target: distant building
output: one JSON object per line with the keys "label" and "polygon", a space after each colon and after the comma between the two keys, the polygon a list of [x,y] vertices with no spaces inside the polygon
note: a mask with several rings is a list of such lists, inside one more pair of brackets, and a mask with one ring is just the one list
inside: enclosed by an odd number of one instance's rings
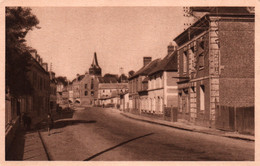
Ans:
{"label": "distant building", "polygon": [[62,95],[63,89],[65,86],[63,83],[57,80],[56,89],[56,94],[57,102],[55,103],[60,104],[64,103],[63,102]]}
{"label": "distant building", "polygon": [[120,97],[120,94],[126,94],[124,93],[128,92],[128,83],[119,83],[117,82],[113,83],[99,82],[98,86],[98,100],[99,100],[98,104],[102,106],[102,105],[111,104],[117,104],[121,103],[118,101],[114,102],[113,99],[113,98],[117,97],[119,101]]}
{"label": "distant building", "polygon": [[73,83],[71,82],[69,82],[67,86],[67,88],[69,95],[69,104],[73,104],[74,102],[74,98],[73,93],[74,95],[73,90]]}
{"label": "distant building", "polygon": [[143,60],[143,67],[136,72],[135,71],[134,75],[129,78],[129,107],[132,112],[141,113],[141,107],[142,105],[142,110],[149,110],[148,90],[148,75],[151,70],[156,67],[160,59],[157,59],[153,61],[151,57],[144,57]]}
{"label": "distant building", "polygon": [[51,71],[49,72],[50,78],[50,112],[56,111],[57,99],[57,95],[56,97],[57,93],[56,90],[57,86],[56,88],[57,80],[55,78],[55,73]]}
{"label": "distant building", "polygon": [[90,68],[89,69],[89,73],[87,73],[85,74],[83,79],[81,80],[80,87],[81,90],[80,95],[81,104],[86,105],[97,105],[98,99],[98,90],[99,76],[100,78],[102,74],[102,70],[98,64],[97,56],[95,52],[94,55],[92,63]]}
{"label": "distant building", "polygon": [[[254,20],[254,14],[250,12],[247,8],[212,8],[207,14],[202,17],[174,39],[178,46],[178,66],[179,80],[178,84],[179,112],[178,118],[187,120],[203,126],[214,127],[216,124],[218,107],[247,107],[254,106],[254,33],[255,29]],[[226,114],[225,119],[232,119],[234,116]],[[233,123],[227,120],[226,124]],[[255,119],[251,118],[252,122]]]}
{"label": "distant building", "polygon": [[[72,86],[69,86],[70,94],[73,93],[73,102],[79,104],[81,103],[81,91],[82,91],[81,87],[81,83],[82,79],[86,76],[77,74],[77,76],[72,82]],[[73,92],[71,92],[71,87],[72,89]]]}

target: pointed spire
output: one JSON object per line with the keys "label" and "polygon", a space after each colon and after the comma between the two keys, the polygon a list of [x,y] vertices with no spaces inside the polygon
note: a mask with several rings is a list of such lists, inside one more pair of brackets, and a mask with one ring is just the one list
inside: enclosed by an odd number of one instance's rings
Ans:
{"label": "pointed spire", "polygon": [[96,52],[95,51],[92,63],[90,68],[89,69],[89,74],[92,75],[101,75],[101,69],[99,65],[98,64]]}
{"label": "pointed spire", "polygon": [[98,64],[96,52],[95,51],[93,61],[91,66],[94,67],[100,68]]}

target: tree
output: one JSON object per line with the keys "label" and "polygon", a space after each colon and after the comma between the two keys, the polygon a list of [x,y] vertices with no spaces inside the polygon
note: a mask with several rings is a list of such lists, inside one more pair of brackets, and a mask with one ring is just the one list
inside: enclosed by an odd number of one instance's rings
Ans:
{"label": "tree", "polygon": [[128,76],[129,78],[134,75],[135,72],[132,70],[128,72]]}
{"label": "tree", "polygon": [[5,15],[6,17],[6,29],[5,33],[6,37],[6,77],[5,81],[6,85],[10,90],[10,93],[14,96],[18,97],[23,95],[30,94],[33,90],[29,80],[28,81],[27,73],[29,69],[31,56],[30,52],[29,52],[31,48],[27,46],[25,42],[26,42],[25,37],[27,33],[35,27],[40,28],[36,26],[39,22],[36,16],[32,14],[30,8],[16,7],[6,7]]}
{"label": "tree", "polygon": [[128,80],[127,76],[125,74],[121,74],[118,80],[119,83],[126,83]]}
{"label": "tree", "polygon": [[59,76],[56,78],[57,82],[61,82],[64,86],[67,86],[69,82],[67,79],[67,77]]}

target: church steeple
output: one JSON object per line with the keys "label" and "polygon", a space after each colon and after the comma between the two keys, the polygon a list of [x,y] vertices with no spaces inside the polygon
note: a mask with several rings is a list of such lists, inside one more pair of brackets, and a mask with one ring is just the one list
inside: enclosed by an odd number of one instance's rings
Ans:
{"label": "church steeple", "polygon": [[92,63],[90,68],[89,69],[89,74],[92,75],[101,76],[101,69],[99,65],[98,64],[96,52],[95,51]]}

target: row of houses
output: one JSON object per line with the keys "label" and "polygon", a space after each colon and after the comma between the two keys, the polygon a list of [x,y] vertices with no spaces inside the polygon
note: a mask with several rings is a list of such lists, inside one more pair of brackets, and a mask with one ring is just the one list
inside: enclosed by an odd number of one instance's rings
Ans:
{"label": "row of houses", "polygon": [[122,107],[124,111],[128,111],[133,113],[161,115],[164,117],[169,115],[168,110],[174,111],[175,119],[189,122],[196,125],[227,130],[234,130],[254,134],[254,44],[255,18],[254,11],[246,7],[231,8],[229,7],[210,7],[208,8],[193,8],[194,12],[203,12],[202,16],[179,35],[173,39],[176,45],[169,44],[167,55],[162,59],[156,59],[154,60],[150,57],[144,57],[143,62],[143,67],[136,72],[133,76],[129,78],[129,93],[121,97],[124,104]]}
{"label": "row of houses", "polygon": [[43,60],[37,52],[36,50],[31,50],[27,53],[29,53],[31,57],[29,61],[30,64],[28,69],[27,76],[31,86],[32,86],[32,93],[18,97],[14,97],[10,92],[6,84],[5,105],[5,113],[6,145],[7,150],[20,123],[18,122],[21,120],[21,116],[25,113],[31,118],[33,124],[35,124],[47,117],[47,113],[50,113],[56,106],[56,88],[55,73],[48,70],[48,64],[43,62]]}
{"label": "row of houses", "polygon": [[119,82],[115,75],[102,76],[102,70],[98,64],[97,57],[96,53],[94,53],[93,61],[88,71],[83,75],[79,75],[65,86],[63,82],[58,82],[57,87],[57,103],[61,105],[67,105],[71,104],[89,106],[109,106],[107,105],[115,106],[119,106],[120,102],[120,94],[128,92],[128,83],[124,81]]}

